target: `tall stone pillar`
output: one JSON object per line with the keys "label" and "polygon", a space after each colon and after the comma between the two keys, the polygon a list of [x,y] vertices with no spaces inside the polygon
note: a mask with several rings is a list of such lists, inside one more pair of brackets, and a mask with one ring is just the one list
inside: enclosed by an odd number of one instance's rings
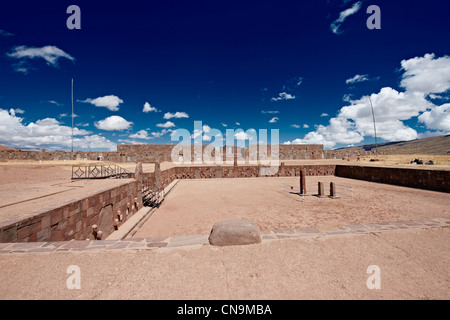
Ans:
{"label": "tall stone pillar", "polygon": [[160,190],[162,187],[161,178],[161,174],[160,165],[159,161],[156,161],[155,164],[155,169],[154,173],[155,181],[154,180],[155,189]]}
{"label": "tall stone pillar", "polygon": [[306,194],[306,182],[305,173],[305,169],[300,168],[300,194]]}
{"label": "tall stone pillar", "polygon": [[323,182],[318,182],[318,197],[322,198],[325,197],[324,190]]}
{"label": "tall stone pillar", "polygon": [[143,204],[142,203],[142,190],[144,185],[143,176],[143,169],[141,161],[136,164],[135,173],[135,180],[138,182],[136,183],[137,187],[136,193],[137,195],[137,202],[138,208],[141,208]]}
{"label": "tall stone pillar", "polygon": [[285,173],[285,163],[283,162],[281,162],[281,164],[279,172],[279,176],[283,176],[287,175]]}
{"label": "tall stone pillar", "polygon": [[238,172],[237,155],[237,147],[235,144],[234,149],[234,160],[233,173],[233,177],[237,178],[239,174]]}
{"label": "tall stone pillar", "polygon": [[336,194],[336,189],[335,184],[334,182],[330,182],[330,197],[333,198],[337,197]]}

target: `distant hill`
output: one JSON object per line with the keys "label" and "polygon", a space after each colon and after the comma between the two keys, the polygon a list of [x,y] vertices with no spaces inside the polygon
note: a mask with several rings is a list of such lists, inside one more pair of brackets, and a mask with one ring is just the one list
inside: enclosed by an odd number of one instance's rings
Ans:
{"label": "distant hill", "polygon": [[[378,143],[378,152],[384,152],[394,154],[416,154],[439,155],[450,155],[450,135],[441,135],[443,136],[438,136],[413,140],[409,141],[403,141],[383,143]],[[351,147],[338,149],[341,150],[364,150],[370,149],[375,150],[375,144],[371,144],[369,145],[353,146]]]}
{"label": "distant hill", "polygon": [[7,147],[2,145],[0,145],[0,151],[12,151],[15,149]]}

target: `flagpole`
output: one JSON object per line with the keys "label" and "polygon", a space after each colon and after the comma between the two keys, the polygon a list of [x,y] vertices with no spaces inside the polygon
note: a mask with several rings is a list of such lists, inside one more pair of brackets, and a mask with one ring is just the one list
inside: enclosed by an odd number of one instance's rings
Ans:
{"label": "flagpole", "polygon": [[375,139],[376,153],[376,157],[378,156],[377,147],[377,138],[376,127],[375,120],[374,111],[372,103],[370,96],[369,95],[369,99],[372,111],[373,121],[374,127]]}
{"label": "flagpole", "polygon": [[73,98],[73,79],[72,77],[71,86],[71,96],[72,112],[71,116],[72,118],[72,141],[71,156],[71,160],[73,160],[73,137],[74,123],[74,119],[73,121],[74,115]]}

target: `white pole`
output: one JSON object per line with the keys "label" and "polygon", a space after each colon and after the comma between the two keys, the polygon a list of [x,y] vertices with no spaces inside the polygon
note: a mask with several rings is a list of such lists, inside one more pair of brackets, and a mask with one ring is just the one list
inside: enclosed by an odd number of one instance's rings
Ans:
{"label": "white pole", "polygon": [[72,116],[71,114],[72,120],[72,141],[71,156],[71,160],[73,160],[73,138],[74,122],[74,115],[73,98],[73,79],[72,77],[71,86],[71,94],[72,110]]}
{"label": "white pole", "polygon": [[377,140],[376,127],[375,120],[374,111],[372,103],[370,96],[369,95],[369,99],[371,106],[373,118],[374,128],[375,139],[376,153],[376,157],[378,156],[377,147]]}

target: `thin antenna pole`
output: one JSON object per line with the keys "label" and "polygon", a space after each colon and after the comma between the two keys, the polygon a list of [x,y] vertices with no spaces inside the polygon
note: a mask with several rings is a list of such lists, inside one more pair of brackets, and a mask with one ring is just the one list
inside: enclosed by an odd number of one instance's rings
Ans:
{"label": "thin antenna pole", "polygon": [[71,86],[71,95],[72,111],[72,115],[71,113],[72,121],[72,141],[71,156],[71,160],[73,160],[73,138],[74,122],[74,115],[73,98],[73,79],[72,77]]}
{"label": "thin antenna pole", "polygon": [[375,120],[374,111],[372,103],[370,96],[369,95],[369,99],[371,106],[373,118],[374,127],[375,139],[376,152],[376,156],[378,156],[377,147],[377,140],[376,125]]}

